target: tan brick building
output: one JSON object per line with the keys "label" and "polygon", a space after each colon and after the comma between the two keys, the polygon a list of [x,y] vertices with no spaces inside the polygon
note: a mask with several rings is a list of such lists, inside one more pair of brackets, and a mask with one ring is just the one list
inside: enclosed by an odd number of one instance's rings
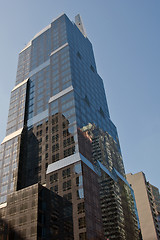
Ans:
{"label": "tan brick building", "polygon": [[138,173],[134,174],[131,173],[127,174],[127,180],[131,185],[133,190],[134,190],[137,207],[139,218],[140,224],[143,240],[156,240],[160,239],[160,228],[159,228],[157,216],[154,201],[154,197],[152,193],[153,192],[151,188],[152,185],[148,182],[147,183],[145,175],[142,171]]}

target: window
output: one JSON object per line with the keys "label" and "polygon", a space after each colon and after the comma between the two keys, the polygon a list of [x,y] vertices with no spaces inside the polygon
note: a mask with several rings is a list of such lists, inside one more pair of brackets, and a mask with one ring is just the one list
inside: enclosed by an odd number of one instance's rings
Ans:
{"label": "window", "polygon": [[50,186],[50,190],[52,190],[54,192],[58,193],[58,185],[56,185],[51,187]]}
{"label": "window", "polygon": [[80,218],[78,219],[79,225],[79,229],[87,227],[86,226],[85,217]]}
{"label": "window", "polygon": [[86,240],[87,239],[86,236],[86,232],[82,232],[84,233],[80,233],[79,236],[79,240]]}
{"label": "window", "polygon": [[71,188],[71,180],[68,181],[63,183],[63,191],[70,190]]}
{"label": "window", "polygon": [[83,181],[82,174],[80,177],[79,175],[76,179],[76,185],[78,186],[82,186],[83,185]]}
{"label": "window", "polygon": [[74,154],[75,149],[75,145],[74,147],[64,150],[64,157],[70,156],[70,155]]}
{"label": "window", "polygon": [[66,147],[70,145],[74,142],[74,138],[72,136],[71,138],[65,139],[63,142],[63,146]]}
{"label": "window", "polygon": [[84,202],[80,203],[77,205],[77,208],[78,214],[83,213],[84,213],[85,209],[84,208]]}
{"label": "window", "polygon": [[48,148],[48,144],[46,144],[45,149],[47,152]]}
{"label": "window", "polygon": [[52,125],[56,124],[55,123],[55,118],[53,118],[52,121]]}
{"label": "window", "polygon": [[53,124],[58,123],[58,115],[56,118],[55,116],[52,120],[52,125],[55,125]]}
{"label": "window", "polygon": [[76,174],[80,174],[82,172],[81,163],[77,163],[76,165],[75,163],[74,170]]}
{"label": "window", "polygon": [[42,124],[38,125],[37,126],[37,130],[41,128],[42,128]]}
{"label": "window", "polygon": [[59,144],[57,142],[56,147],[56,151],[59,150]]}
{"label": "window", "polygon": [[59,160],[59,153],[57,153],[56,156],[56,161]]}
{"label": "window", "polygon": [[24,204],[20,205],[20,211],[26,210],[28,208],[27,203],[22,203]]}
{"label": "window", "polygon": [[55,162],[56,156],[57,155],[52,155],[52,163]]}
{"label": "window", "polygon": [[2,183],[4,183],[8,181],[9,177],[9,175],[5,175],[2,179]]}
{"label": "window", "polygon": [[77,200],[85,198],[84,197],[84,193],[83,188],[81,188],[77,190]]}
{"label": "window", "polygon": [[50,183],[52,183],[58,181],[58,173],[56,173],[50,176]]}
{"label": "window", "polygon": [[73,200],[72,199],[72,194],[70,193],[66,194],[64,194],[63,197],[67,199],[69,201]]}
{"label": "window", "polygon": [[36,219],[36,215],[35,214],[31,214],[31,221],[34,221]]}
{"label": "window", "polygon": [[53,144],[56,140],[57,142],[59,138],[59,134],[55,134],[57,135],[52,136],[52,142]]}
{"label": "window", "polygon": [[71,173],[70,168],[68,168],[64,170],[63,169],[62,174],[63,178],[71,177],[70,176],[70,171]]}
{"label": "window", "polygon": [[45,165],[45,169],[47,170],[48,164],[47,162]]}
{"label": "window", "polygon": [[37,229],[35,228],[37,227],[31,227],[31,235],[34,235],[35,234]]}
{"label": "window", "polygon": [[65,137],[69,135],[68,130],[64,130],[63,133],[64,138]]}
{"label": "window", "polygon": [[27,218],[26,215],[24,216],[19,218],[19,223],[20,225],[26,223],[27,222]]}
{"label": "window", "polygon": [[59,149],[59,144],[58,143],[52,146],[52,152],[58,151]]}
{"label": "window", "polygon": [[52,136],[52,142],[53,144],[56,140],[56,136],[54,136],[56,135]]}
{"label": "window", "polygon": [[77,177],[76,180],[76,185],[79,186],[79,177]]}
{"label": "window", "polygon": [[36,205],[36,201],[34,199],[32,202],[32,207],[35,207]]}
{"label": "window", "polygon": [[57,125],[53,127],[52,128],[52,133],[54,133],[58,131],[58,125]]}
{"label": "window", "polygon": [[9,215],[17,214],[16,213],[16,207],[15,206],[9,209]]}

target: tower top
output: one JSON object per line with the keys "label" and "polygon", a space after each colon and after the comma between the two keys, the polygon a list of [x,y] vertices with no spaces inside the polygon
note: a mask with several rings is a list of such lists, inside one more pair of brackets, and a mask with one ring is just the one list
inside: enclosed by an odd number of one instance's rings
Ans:
{"label": "tower top", "polygon": [[76,25],[85,37],[87,36],[85,29],[83,24],[82,19],[80,15],[81,14],[79,14],[75,16],[75,23]]}

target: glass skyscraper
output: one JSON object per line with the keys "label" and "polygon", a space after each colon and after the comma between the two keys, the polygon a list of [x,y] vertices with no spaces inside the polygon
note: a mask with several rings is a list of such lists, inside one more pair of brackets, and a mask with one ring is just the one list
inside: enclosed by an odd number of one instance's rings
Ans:
{"label": "glass skyscraper", "polygon": [[73,24],[66,15],[62,14],[49,25],[34,37],[20,53],[15,86],[12,91],[11,95],[6,135],[1,145],[0,152],[0,209],[7,208],[7,196],[15,192],[39,183],[72,203],[73,211],[74,240],[93,239],[104,239],[104,235],[110,239],[138,239],[138,226],[133,192],[126,180],[122,157],[116,128],[110,118],[103,82],[97,71],[92,46],[86,35],[81,18],[78,14]]}

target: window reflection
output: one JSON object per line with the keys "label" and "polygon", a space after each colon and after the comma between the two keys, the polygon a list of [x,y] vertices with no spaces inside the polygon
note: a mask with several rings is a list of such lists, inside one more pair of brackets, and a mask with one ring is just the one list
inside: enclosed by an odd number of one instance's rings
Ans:
{"label": "window reflection", "polygon": [[81,186],[83,186],[83,179],[82,175],[81,175],[77,177],[76,180],[76,185],[80,187]]}
{"label": "window reflection", "polygon": [[77,190],[77,199],[83,199],[84,197],[84,193],[83,188],[81,188]]}
{"label": "window reflection", "polygon": [[78,174],[82,173],[82,170],[81,163],[78,163],[74,165],[74,170],[76,174]]}

